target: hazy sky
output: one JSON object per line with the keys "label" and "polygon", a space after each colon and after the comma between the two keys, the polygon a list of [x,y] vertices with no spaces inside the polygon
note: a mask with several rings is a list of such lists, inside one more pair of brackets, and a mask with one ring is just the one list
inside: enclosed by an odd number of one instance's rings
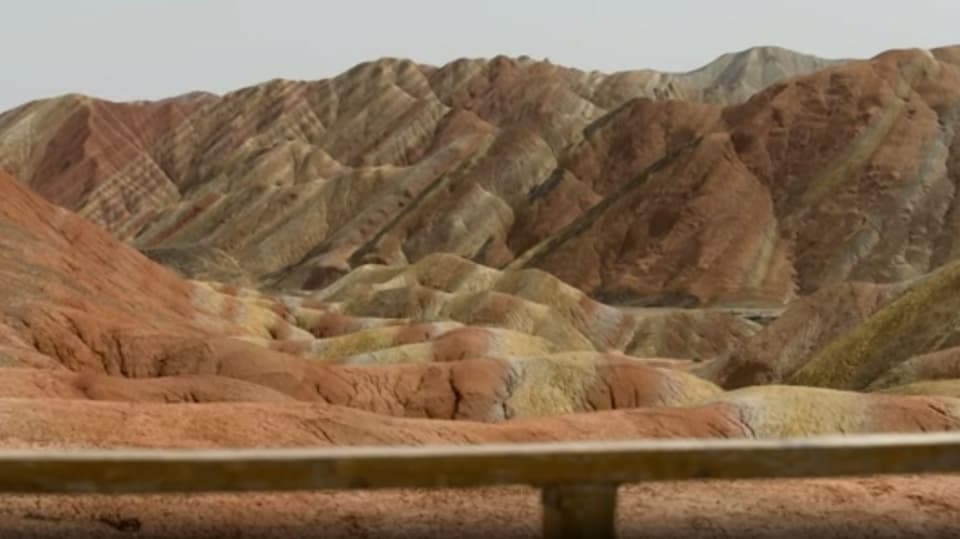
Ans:
{"label": "hazy sky", "polygon": [[75,91],[113,99],[159,98],[198,89],[221,92],[273,78],[317,79],[333,75],[359,62],[383,56],[407,57],[437,65],[462,56],[527,55],[587,69],[613,70],[648,67],[664,70],[689,70],[723,53],[758,45],[777,45],[829,57],[866,57],[890,48],[931,47],[960,42],[960,0],[806,0],[799,2],[768,0],[399,0],[27,0],[7,1],[3,7],[0,54],[3,77],[0,86],[0,111],[35,98]]}

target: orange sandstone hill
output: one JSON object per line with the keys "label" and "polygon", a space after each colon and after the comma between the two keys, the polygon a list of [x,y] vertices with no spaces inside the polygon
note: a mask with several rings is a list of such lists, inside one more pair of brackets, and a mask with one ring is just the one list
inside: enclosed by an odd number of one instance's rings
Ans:
{"label": "orange sandstone hill", "polygon": [[[425,441],[488,441],[655,436],[776,436],[835,432],[944,429],[960,427],[960,401],[846,393],[808,388],[761,388],[729,393],[689,373],[690,363],[676,359],[640,358],[623,353],[649,332],[650,317],[628,314],[590,300],[580,291],[535,270],[501,272],[457,259],[404,269],[364,267],[316,295],[282,296],[182,279],[69,212],[49,204],[9,177],[0,176],[3,257],[0,261],[2,359],[5,364],[0,403],[11,414],[0,437],[8,445],[119,445],[168,446],[330,443],[344,444]],[[734,344],[748,342],[756,327],[732,315],[726,315]],[[791,402],[808,399],[818,404],[802,406],[803,419],[784,424],[779,414],[795,415]],[[257,417],[277,415],[261,438]],[[293,418],[305,415],[317,419],[306,432]],[[130,432],[117,424],[133,417],[143,427]],[[661,314],[658,326],[668,331],[669,314]],[[635,409],[577,416],[564,413]],[[70,413],[57,411],[69,401]],[[698,324],[692,316],[681,325]]]}
{"label": "orange sandstone hill", "polygon": [[[670,327],[696,328],[699,315],[691,311],[677,323],[674,313],[619,314],[548,277],[523,284],[530,270],[502,273],[455,260],[403,269],[365,267],[318,294],[275,297],[236,287],[182,280],[73,214],[41,200],[9,177],[0,176],[0,253],[0,340],[0,415],[0,447],[236,447],[503,442],[664,437],[775,437],[847,432],[951,430],[960,428],[960,399],[770,386],[727,392],[689,374],[691,362],[592,352],[596,341],[612,348],[637,340],[613,340],[608,328],[636,326],[654,348],[670,340]],[[473,521],[467,536],[537,537],[536,498],[524,489],[490,489],[482,492],[253,495],[188,497],[84,497],[4,496],[0,528],[9,537],[113,537],[135,532],[144,537],[315,537],[319,525],[327,536],[438,537]],[[709,522],[716,533],[782,537],[813,530],[825,537],[850,537],[848,515],[900,515],[896,521],[863,529],[875,537],[956,531],[954,478],[887,478],[849,481],[656,485],[624,488],[620,504],[621,533],[669,537],[681,530],[693,537],[714,537],[690,522]],[[488,325],[473,328],[454,321],[417,321],[434,317],[404,302],[414,291],[441,311],[461,294],[494,289],[503,299],[483,318]],[[404,319],[361,316],[395,308],[409,315]],[[742,346],[749,346],[758,328],[744,321]],[[456,523],[443,516],[454,507],[460,516]],[[550,328],[565,324],[572,338]],[[897,294],[880,294],[875,302],[889,301]],[[697,500],[728,500],[703,507]],[[650,506],[650,498],[672,502]],[[245,517],[256,507],[256,523]],[[729,518],[746,510],[751,517]]]}

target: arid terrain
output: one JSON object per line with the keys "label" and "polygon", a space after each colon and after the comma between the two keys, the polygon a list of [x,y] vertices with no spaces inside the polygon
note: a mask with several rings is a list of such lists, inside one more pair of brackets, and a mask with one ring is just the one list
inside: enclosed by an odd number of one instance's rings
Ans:
{"label": "arid terrain", "polygon": [[[528,58],[463,59],[437,68],[399,59],[378,59],[321,82],[275,80],[220,96],[200,92],[154,102],[115,103],[76,94],[30,102],[0,116],[0,448],[214,448],[449,444],[660,438],[776,438],[835,434],[960,431],[960,47],[889,51],[869,59],[827,60],[771,47],[724,55],[693,73],[586,72]],[[464,491],[105,497],[0,496],[2,537],[537,537],[540,510],[535,491],[520,487]],[[938,476],[631,485],[622,489],[618,521],[623,537],[895,537],[960,535],[960,478]]]}

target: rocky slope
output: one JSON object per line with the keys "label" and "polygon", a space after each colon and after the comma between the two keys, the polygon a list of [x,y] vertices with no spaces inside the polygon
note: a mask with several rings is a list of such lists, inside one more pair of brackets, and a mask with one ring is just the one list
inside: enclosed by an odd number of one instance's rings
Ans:
{"label": "rocky slope", "polygon": [[956,317],[960,274],[960,264],[952,263],[936,271],[914,280],[884,285],[861,283],[837,285],[792,303],[780,318],[726,354],[696,368],[698,374],[729,388],[783,382],[800,385],[911,394],[956,394],[955,379],[960,379],[960,365],[957,361],[957,348],[960,344],[960,321]]}
{"label": "rocky slope", "polygon": [[[161,102],[119,104],[78,96],[39,101],[0,115],[0,169],[0,190],[0,447],[230,447],[431,444],[695,437],[772,438],[829,434],[960,430],[960,262],[956,262],[960,49],[893,51],[869,60],[830,64],[775,48],[727,55],[691,74],[587,73],[527,59],[463,60],[437,68],[391,59],[365,64],[329,81],[275,81],[222,96],[192,94]],[[438,534],[447,505],[479,522],[470,533],[499,536],[535,534],[531,497],[510,489],[491,489],[496,501],[476,501],[476,493],[214,496],[195,502],[212,511],[207,525],[192,523],[186,499],[166,497],[162,512],[146,498],[3,497],[0,531],[79,536],[196,534],[309,535],[319,526],[343,527],[345,536]],[[957,532],[955,480],[938,477],[644,486],[627,488],[621,505],[623,530],[664,536],[791,535],[850,536],[849,519],[880,519],[861,534],[884,537]],[[426,519],[385,530],[381,522],[403,520],[412,502]],[[295,511],[303,529],[280,524]],[[267,515],[252,524],[250,506]],[[676,508],[649,501],[678,499]]]}
{"label": "rocky slope", "polygon": [[[6,368],[0,388],[0,398],[154,402],[282,402],[303,401],[345,405],[389,415],[492,421],[516,417],[601,409],[699,402],[719,392],[713,385],[671,367],[673,360],[649,363],[606,351],[610,333],[603,317],[592,313],[620,314],[567,287],[567,308],[522,298],[522,289],[497,293],[487,306],[461,311],[464,323],[485,322],[483,328],[441,320],[401,302],[380,312],[376,302],[358,300],[347,306],[317,298],[275,297],[237,288],[185,281],[76,216],[41,200],[9,177],[0,177],[0,226],[5,232],[0,239],[0,286],[5,298],[0,308],[0,358]],[[732,343],[753,331],[750,325],[730,317]],[[631,316],[612,320],[632,331],[640,325]],[[553,325],[569,328],[570,335],[550,329]],[[585,310],[569,311],[583,303]]]}
{"label": "rocky slope", "polygon": [[[184,280],[67,211],[44,202],[10,177],[0,177],[3,256],[0,265],[5,376],[0,395],[11,419],[5,423],[5,440],[44,444],[190,445],[209,435],[211,444],[257,440],[255,429],[226,427],[232,414],[242,423],[259,414],[281,414],[269,423],[281,431],[290,429],[291,443],[304,443],[310,436],[279,417],[315,416],[310,432],[328,438],[321,424],[351,425],[336,443],[391,442],[394,430],[411,440],[507,440],[564,438],[567,424],[587,423],[576,429],[582,437],[690,435],[760,436],[911,429],[935,430],[955,428],[954,401],[770,387],[728,393],[688,373],[693,364],[682,359],[637,358],[629,353],[662,347],[673,323],[683,331],[700,322],[715,332],[721,319],[729,332],[706,343],[692,340],[677,354],[688,359],[702,353],[716,361],[751,343],[760,326],[725,313],[674,320],[675,313],[637,316],[597,303],[578,290],[536,270],[497,271],[448,255],[436,255],[408,268],[363,266],[320,292],[275,296],[237,287]],[[947,269],[916,283],[890,305],[895,306],[915,296],[933,298],[955,273]],[[142,425],[157,421],[156,427],[127,432],[111,421],[128,421],[132,413]],[[187,438],[168,421],[195,414]],[[102,426],[103,433],[83,432],[85,422]],[[221,424],[206,435],[205,416]],[[612,415],[556,415],[603,410]],[[270,433],[272,441],[282,443],[280,433]],[[872,327],[870,318],[857,329]],[[118,408],[114,402],[137,403]],[[71,414],[56,411],[64,404]]]}
{"label": "rocky slope", "polygon": [[[363,266],[319,292],[275,296],[236,286],[183,280],[82,219],[43,200],[9,177],[0,176],[0,254],[0,284],[5,300],[0,307],[0,413],[4,418],[0,439],[2,447],[235,447],[508,442],[683,437],[781,437],[836,433],[960,430],[960,399],[771,386],[727,391],[689,373],[696,361],[650,357],[644,350],[670,350],[682,357],[706,356],[708,365],[728,357],[769,330],[730,314],[668,311],[631,314],[598,303],[576,289],[536,270],[497,271],[448,255],[434,255],[411,267]],[[184,513],[157,514],[142,505],[144,498],[72,499],[66,504],[42,496],[7,498],[2,523],[13,536],[101,536],[133,530],[164,537],[207,533]],[[309,535],[301,516],[293,523],[276,511],[291,504],[319,504],[339,519],[352,512],[353,502],[329,502],[318,494],[290,497],[268,495],[207,499],[214,520],[254,503],[289,524],[268,529],[247,526],[229,533],[269,537],[277,533]],[[890,507],[902,507],[918,496],[932,497],[940,482],[876,479],[871,497],[882,491]],[[485,533],[533,533],[497,506],[480,505],[462,514],[486,515]],[[806,519],[795,511],[788,511],[770,534],[793,533]],[[443,518],[409,523],[423,534],[442,533]],[[821,519],[828,532],[842,534],[846,522],[826,514]],[[634,497],[626,493],[622,510],[629,514],[650,496]],[[670,529],[685,529],[683,512],[658,522]],[[337,519],[329,524],[334,532],[355,536],[359,530]],[[403,505],[386,507],[385,519],[400,520]],[[940,283],[936,274],[913,285],[918,290]],[[213,537],[241,521],[208,530]],[[630,516],[628,531],[647,526]],[[948,529],[925,518],[915,525]],[[916,530],[911,524],[879,531]],[[778,490],[807,488],[781,482]],[[672,492],[673,486],[660,485],[653,492]],[[827,512],[826,504],[808,510]],[[468,492],[453,499],[470,500]]]}
{"label": "rocky slope", "polygon": [[[263,282],[290,288],[318,288],[361,263],[407,263],[436,252],[453,253],[496,268],[515,262],[529,250],[545,256],[538,242],[554,241],[577,216],[605,205],[610,194],[670,148],[714,127],[725,103],[735,103],[786,77],[814,71],[832,63],[772,47],[723,56],[698,71],[680,75],[642,71],[607,74],[580,71],[528,59],[462,60],[437,68],[389,58],[361,65],[335,78],[318,82],[274,81],[219,97],[197,93],[157,103],[116,104],[76,95],[34,102],[0,116],[0,166],[57,204],[73,210],[136,245],[151,257],[195,277],[252,284]],[[657,277],[638,267],[623,278],[639,282],[597,282],[594,276],[562,275],[565,280],[599,297],[619,294],[624,285],[631,295],[647,295]],[[643,128],[650,147],[616,167],[591,168],[593,162],[614,157],[620,149],[603,147],[610,136],[632,136],[636,128],[617,119],[649,114]],[[785,278],[753,294],[778,301],[790,295]],[[559,262],[548,260],[534,265],[556,273]],[[615,272],[630,261],[603,261]],[[699,100],[719,105],[699,105],[669,99]],[[670,131],[668,145],[653,142]],[[709,302],[724,291],[696,298]]]}
{"label": "rocky slope", "polygon": [[452,253],[492,267],[540,267],[603,301],[646,305],[779,304],[826,286],[853,280],[889,283],[922,275],[955,258],[956,131],[960,78],[954,49],[890,51],[872,59],[832,65],[774,49],[760,49],[722,58],[692,75],[586,73],[528,59],[463,60],[438,68],[392,59],[363,64],[335,78],[317,82],[274,81],[220,97],[198,94],[157,103],[115,104],[75,96],[33,103],[0,116],[0,165],[55,202],[79,212],[157,259],[193,277],[290,288],[321,288],[360,264],[410,264],[437,252]]}

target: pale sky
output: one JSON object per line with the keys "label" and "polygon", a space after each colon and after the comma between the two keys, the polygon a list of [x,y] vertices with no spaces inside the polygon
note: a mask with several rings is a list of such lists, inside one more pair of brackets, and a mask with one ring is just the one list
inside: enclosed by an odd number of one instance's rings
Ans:
{"label": "pale sky", "polygon": [[332,76],[360,62],[384,56],[407,57],[424,63],[441,64],[456,58],[523,54],[585,69],[615,70],[643,68],[678,71],[696,68],[721,54],[759,45],[776,45],[827,57],[868,57],[890,48],[931,47],[960,43],[960,0],[815,0],[793,1],[759,0],[334,0],[4,0],[0,38],[0,111],[35,98],[77,92],[118,100],[161,98],[199,89],[220,93],[276,77],[311,80]]}

